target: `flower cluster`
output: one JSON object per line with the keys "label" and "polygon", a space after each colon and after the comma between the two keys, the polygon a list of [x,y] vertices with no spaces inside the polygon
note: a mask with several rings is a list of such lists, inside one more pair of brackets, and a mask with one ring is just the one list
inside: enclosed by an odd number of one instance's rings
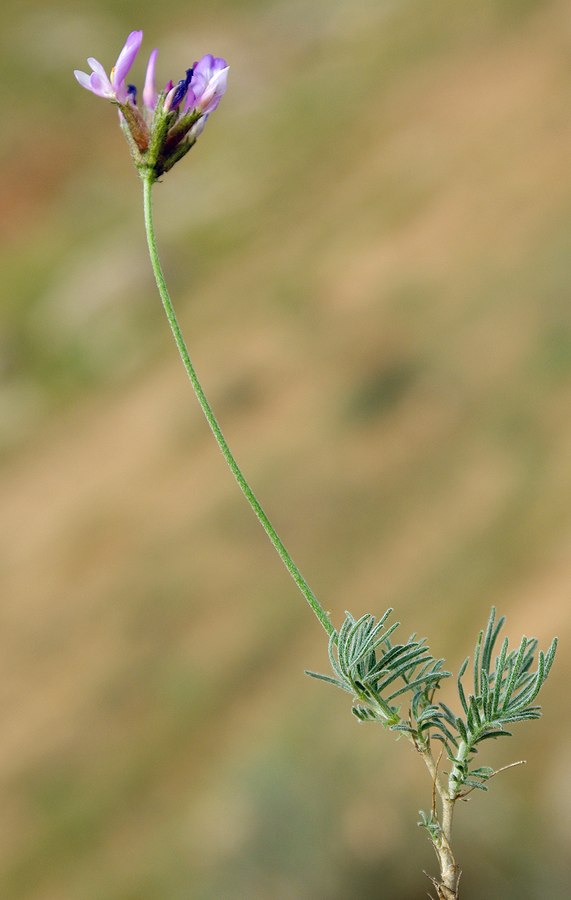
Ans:
{"label": "flower cluster", "polygon": [[88,58],[91,74],[76,70],[75,77],[84,88],[118,106],[121,126],[128,141],[136,165],[143,177],[150,177],[154,182],[190,150],[203,130],[210,113],[216,109],[226,89],[229,67],[224,59],[207,54],[186,71],[185,77],[174,84],[170,80],[162,91],[156,91],[155,70],[158,50],[154,49],[150,54],[142,96],[142,105],[138,103],[136,86],[125,82],[141,46],[143,31],[133,31],[129,35],[109,76],[102,65],[95,58]]}

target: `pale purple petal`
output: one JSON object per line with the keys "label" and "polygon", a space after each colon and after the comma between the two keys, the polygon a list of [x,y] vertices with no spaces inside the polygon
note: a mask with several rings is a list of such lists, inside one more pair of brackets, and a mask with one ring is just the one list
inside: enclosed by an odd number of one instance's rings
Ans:
{"label": "pale purple petal", "polygon": [[80,70],[74,70],[74,75],[81,86],[88,90],[91,90],[90,77],[91,76]]}
{"label": "pale purple petal", "polygon": [[178,84],[173,86],[171,80],[169,83],[171,86],[166,95],[163,105],[163,110],[166,112],[170,111],[172,103],[178,88]]}
{"label": "pale purple petal", "polygon": [[198,64],[196,64],[193,72],[193,76],[190,83],[187,101],[185,104],[185,111],[197,107],[200,99],[202,96],[208,84],[208,73],[205,74],[203,71],[197,71]]}
{"label": "pale purple petal", "polygon": [[129,35],[120,53],[116,63],[111,73],[111,81],[118,97],[127,91],[124,86],[125,78],[131,68],[142,43],[143,35],[143,31],[133,31]]}
{"label": "pale purple petal", "polygon": [[188,132],[188,138],[191,142],[195,142],[202,133],[208,118],[208,115],[202,115],[197,121]]}
{"label": "pale purple petal", "polygon": [[115,99],[115,94],[106,76],[104,82],[97,73],[93,72],[90,77],[90,90],[97,95],[109,99]]}
{"label": "pale purple petal", "polygon": [[225,59],[220,57],[214,58],[212,54],[206,54],[194,65],[194,72],[205,77],[207,80],[216,72],[229,67]]}
{"label": "pale purple petal", "polygon": [[143,101],[145,106],[150,109],[155,109],[157,98],[157,93],[155,83],[155,68],[158,51],[159,50],[155,49],[151,52],[147,67],[144,87],[143,92]]}
{"label": "pale purple petal", "polygon": [[109,99],[115,99],[115,91],[102,65],[95,58],[89,58],[88,63],[93,71],[90,77],[90,89],[99,96]]}
{"label": "pale purple petal", "polygon": [[229,66],[214,73],[204,91],[198,102],[198,107],[205,113],[210,113],[216,109],[227,88],[227,82]]}
{"label": "pale purple petal", "polygon": [[114,93],[111,85],[105,74],[102,80],[97,73],[93,72],[89,75],[79,70],[75,70],[74,75],[81,86],[97,95],[107,99],[114,99]]}
{"label": "pale purple petal", "polygon": [[195,108],[207,85],[208,81],[204,74],[196,71],[196,66],[195,66],[190,84],[186,102],[184,107],[185,111]]}
{"label": "pale purple petal", "polygon": [[93,58],[88,58],[88,63],[91,67],[92,71],[98,74],[100,78],[109,80],[107,74],[103,66],[100,62]]}
{"label": "pale purple petal", "polygon": [[194,67],[194,73],[199,75],[203,75],[207,79],[209,78],[214,61],[214,57],[210,54],[207,54],[198,61]]}
{"label": "pale purple petal", "polygon": [[203,74],[195,71],[191,80],[190,86],[197,100],[201,96],[206,88],[208,82],[208,78]]}
{"label": "pale purple petal", "polygon": [[183,111],[185,113],[195,108],[197,100],[197,98],[192,88],[189,87],[186,97],[184,106]]}

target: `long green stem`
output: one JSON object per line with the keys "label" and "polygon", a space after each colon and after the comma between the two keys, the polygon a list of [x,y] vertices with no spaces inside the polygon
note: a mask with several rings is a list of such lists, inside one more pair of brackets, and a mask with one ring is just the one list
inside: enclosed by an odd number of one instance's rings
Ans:
{"label": "long green stem", "polygon": [[152,267],[163,306],[182,361],[203,413],[218,445],[227,463],[243,493],[285,566],[326,632],[330,635],[335,635],[335,630],[328,616],[294,562],[242,473],[229,447],[203,390],[193,365],[178,323],[165,281],[158,254],[154,230],[152,208],[152,176],[147,175],[143,177],[144,191],[144,207],[145,223],[148,246]]}

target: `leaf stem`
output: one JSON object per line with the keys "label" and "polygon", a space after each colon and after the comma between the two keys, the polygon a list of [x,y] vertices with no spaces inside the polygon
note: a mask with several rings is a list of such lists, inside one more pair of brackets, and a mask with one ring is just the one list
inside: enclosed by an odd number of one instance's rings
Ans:
{"label": "leaf stem", "polygon": [[158,255],[153,220],[152,197],[152,186],[155,179],[152,173],[146,172],[142,177],[144,188],[144,211],[146,235],[151,263],[157,286],[168,321],[181,358],[199,404],[217,443],[226,461],[245,497],[289,573],[327,634],[336,639],[336,632],[327,613],[321,605],[291,557],[240,469],[230,449],[204,392],[193,365],[182,334],[168,291]]}

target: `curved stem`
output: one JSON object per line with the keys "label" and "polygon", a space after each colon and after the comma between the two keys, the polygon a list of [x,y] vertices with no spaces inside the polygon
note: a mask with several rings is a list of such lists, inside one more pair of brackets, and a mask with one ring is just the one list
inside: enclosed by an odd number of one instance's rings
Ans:
{"label": "curved stem", "polygon": [[176,317],[159,260],[154,230],[152,210],[152,193],[153,175],[143,175],[145,225],[150,258],[156,282],[166,315],[182,361],[203,413],[222,453],[239,486],[285,566],[322,626],[329,635],[337,635],[328,616],[294,562],[242,473],[229,447],[202,388],[189,354]]}

